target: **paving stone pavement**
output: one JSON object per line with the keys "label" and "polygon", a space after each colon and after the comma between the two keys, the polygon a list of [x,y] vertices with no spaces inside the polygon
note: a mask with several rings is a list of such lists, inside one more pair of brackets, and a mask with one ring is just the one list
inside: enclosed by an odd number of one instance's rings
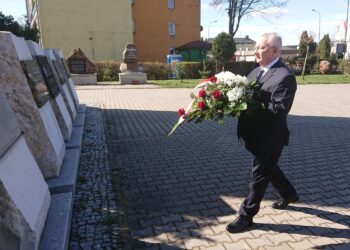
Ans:
{"label": "paving stone pavement", "polygon": [[82,103],[101,108],[104,116],[109,162],[113,175],[123,238],[123,248],[128,249],[350,249],[350,144],[350,83],[336,85],[304,85],[298,86],[297,96],[289,118],[289,126],[291,131],[290,146],[286,147],[280,160],[280,166],[299,192],[302,202],[288,206],[288,210],[275,210],[271,208],[272,201],[278,196],[273,189],[269,188],[251,230],[238,234],[230,234],[225,231],[226,224],[235,218],[241,202],[247,194],[250,177],[250,165],[251,157],[238,142],[235,133],[236,119],[226,119],[223,126],[212,122],[204,122],[200,125],[184,124],[172,136],[166,137],[177,118],[177,108],[186,107],[190,99],[188,89],[160,89],[149,85],[133,86],[77,86],[77,92]]}
{"label": "paving stone pavement", "polygon": [[75,250],[82,249],[120,249],[119,230],[117,223],[117,202],[112,186],[112,177],[107,155],[107,145],[106,145],[103,125],[102,112],[97,103],[87,108],[86,121],[84,129],[84,135],[79,169],[79,173],[75,193],[69,246],[69,249]]}

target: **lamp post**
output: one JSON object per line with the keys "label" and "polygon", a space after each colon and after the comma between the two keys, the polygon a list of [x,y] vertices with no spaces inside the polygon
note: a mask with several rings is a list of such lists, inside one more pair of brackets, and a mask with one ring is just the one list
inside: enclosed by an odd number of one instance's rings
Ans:
{"label": "lamp post", "polygon": [[349,7],[349,0],[347,2],[347,12],[346,21],[345,32],[345,36],[344,41],[346,45],[347,42],[347,37],[348,25],[348,21]]}
{"label": "lamp post", "polygon": [[317,12],[319,16],[319,41],[318,41],[320,44],[320,31],[321,19],[321,15],[319,11],[315,9],[312,9],[312,11]]}
{"label": "lamp post", "polygon": [[212,23],[216,23],[218,21],[217,20],[210,22],[208,25],[208,40],[210,37],[210,26]]}

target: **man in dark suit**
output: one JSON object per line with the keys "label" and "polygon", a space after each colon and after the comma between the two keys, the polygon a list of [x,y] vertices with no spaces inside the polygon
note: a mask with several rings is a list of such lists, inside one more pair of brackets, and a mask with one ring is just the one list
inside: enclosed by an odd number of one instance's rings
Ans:
{"label": "man in dark suit", "polygon": [[252,164],[252,180],[249,186],[249,194],[242,204],[239,211],[239,215],[236,220],[228,224],[226,228],[230,233],[237,233],[244,230],[253,224],[253,218],[258,212],[264,195],[270,181],[280,194],[281,198],[273,204],[273,208],[278,209],[285,209],[289,203],[298,201],[299,199],[297,192],[285,176],[277,163],[284,147],[288,144],[289,132],[287,125],[287,116],[292,106],[297,86],[295,77],[288,67],[280,61],[280,55],[282,43],[281,37],[274,33],[266,33],[261,36],[256,45],[255,57],[259,67],[252,70],[248,76],[248,80],[252,80],[256,79],[260,85],[260,93],[259,100],[263,105],[264,108],[252,114],[248,113],[243,113],[238,119],[237,131],[238,137],[247,150],[251,152],[254,156]]}

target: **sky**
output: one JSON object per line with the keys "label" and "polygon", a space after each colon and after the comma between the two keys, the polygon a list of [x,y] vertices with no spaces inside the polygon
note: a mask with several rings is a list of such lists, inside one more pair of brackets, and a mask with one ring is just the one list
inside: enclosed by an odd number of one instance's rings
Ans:
{"label": "sky", "polygon": [[[247,35],[254,40],[257,40],[262,33],[269,32],[277,32],[282,38],[284,45],[298,45],[300,39],[301,33],[305,30],[314,37],[315,41],[318,42],[319,36],[319,16],[320,18],[320,39],[327,33],[333,39],[345,38],[344,29],[341,29],[337,35],[337,25],[346,20],[347,12],[347,0],[289,0],[286,6],[278,9],[274,8],[267,10],[266,13],[255,13],[254,15],[243,17],[240,27],[235,37],[244,37]],[[207,39],[209,26],[210,37],[214,37],[221,32],[228,32],[228,16],[223,7],[219,8],[215,8],[209,4],[212,0],[201,0],[201,21],[203,28],[201,36]],[[316,10],[321,14],[315,13],[312,9]]]}
{"label": "sky", "polygon": [[[282,37],[284,45],[295,45],[299,44],[300,34],[305,30],[310,34],[314,36],[316,43],[319,38],[319,16],[320,18],[320,35],[321,39],[325,34],[329,34],[332,39],[344,38],[341,28],[337,34],[337,25],[346,20],[347,10],[347,0],[289,0],[285,7],[278,9],[270,9],[263,13],[256,13],[253,15],[247,16],[242,19],[240,27],[235,37],[244,37],[248,35],[251,39],[256,40],[262,33],[269,32],[278,32]],[[228,32],[228,17],[224,7],[216,8],[208,4],[213,0],[201,0],[201,23],[203,30],[200,37],[207,38],[208,36],[214,37],[221,32]],[[25,0],[0,0],[0,11],[7,15],[11,15],[18,19],[26,13]],[[315,13],[312,9],[316,10],[321,14]]]}

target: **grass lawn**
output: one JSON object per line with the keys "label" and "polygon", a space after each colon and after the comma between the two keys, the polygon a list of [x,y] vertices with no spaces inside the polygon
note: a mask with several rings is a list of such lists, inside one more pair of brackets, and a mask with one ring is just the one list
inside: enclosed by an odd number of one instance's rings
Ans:
{"label": "grass lawn", "polygon": [[350,75],[306,75],[305,77],[304,75],[304,80],[300,77],[302,76],[297,76],[297,83],[300,84],[333,84],[346,83],[350,83]]}
{"label": "grass lawn", "polygon": [[[304,80],[300,77],[302,76],[297,76],[297,83],[300,84],[333,84],[346,83],[350,83],[350,75],[305,75]],[[166,88],[192,88],[196,86],[197,84],[201,82],[201,79],[184,79],[182,83],[181,80],[173,79],[171,80],[149,80],[148,83],[152,83],[160,86]]]}
{"label": "grass lawn", "polygon": [[184,79],[182,83],[181,80],[176,79],[172,79],[170,80],[148,80],[148,83],[150,83],[158,85],[165,88],[193,88],[198,84],[200,83],[202,79]]}

